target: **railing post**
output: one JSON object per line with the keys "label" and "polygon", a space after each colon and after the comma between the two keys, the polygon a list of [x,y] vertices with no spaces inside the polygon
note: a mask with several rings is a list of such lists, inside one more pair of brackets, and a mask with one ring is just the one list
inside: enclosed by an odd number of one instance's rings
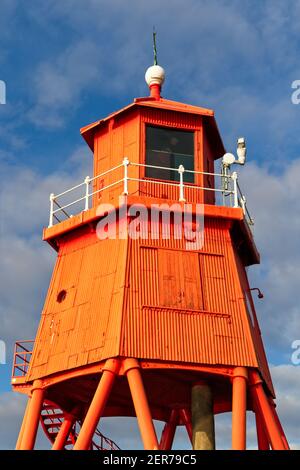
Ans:
{"label": "railing post", "polygon": [[54,193],[51,193],[50,196],[50,211],[49,222],[49,226],[47,227],[52,227],[53,225],[53,220],[54,204],[55,197]]}
{"label": "railing post", "polygon": [[231,177],[233,181],[233,190],[234,202],[233,207],[235,208],[239,207],[238,198],[238,190],[237,181],[238,177],[237,172],[233,172],[231,176]]}
{"label": "railing post", "polygon": [[126,156],[123,160],[124,172],[124,182],[123,195],[128,195],[128,167],[130,163],[127,157]]}
{"label": "railing post", "polygon": [[185,171],[184,166],[182,165],[180,165],[178,169],[179,176],[180,180],[179,189],[179,201],[181,202],[185,202],[184,193],[184,186],[183,175]]}
{"label": "railing post", "polygon": [[85,191],[85,206],[84,211],[87,211],[89,208],[89,189],[90,177],[88,176],[87,175],[84,181],[86,190]]}
{"label": "railing post", "polygon": [[244,214],[246,217],[246,197],[242,195],[240,199],[240,203]]}

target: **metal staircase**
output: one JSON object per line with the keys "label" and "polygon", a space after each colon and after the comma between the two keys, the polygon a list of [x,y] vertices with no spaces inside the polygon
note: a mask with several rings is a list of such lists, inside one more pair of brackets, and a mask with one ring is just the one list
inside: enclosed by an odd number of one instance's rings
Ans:
{"label": "metal staircase", "polygon": [[[64,412],[53,403],[49,401],[44,401],[43,407],[40,418],[41,425],[46,435],[52,444],[53,444],[64,420]],[[90,450],[99,450],[103,451],[108,450],[120,450],[116,443],[102,434],[97,428],[96,430],[91,445]],[[65,450],[71,450],[75,444],[81,425],[80,421],[76,421],[73,426],[65,445]]]}

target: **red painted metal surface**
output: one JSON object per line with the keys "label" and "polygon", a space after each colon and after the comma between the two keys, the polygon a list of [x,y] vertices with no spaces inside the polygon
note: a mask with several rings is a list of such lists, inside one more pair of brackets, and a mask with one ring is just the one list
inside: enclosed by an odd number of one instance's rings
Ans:
{"label": "red painted metal surface", "polygon": [[[98,203],[109,202],[119,211],[119,196],[123,189],[121,184],[94,197],[92,208],[43,231],[44,237],[57,251],[58,255],[42,314],[32,353],[19,343],[16,349],[13,376],[14,389],[32,395],[21,430],[17,448],[33,448],[40,414],[45,431],[52,443],[59,434],[55,449],[73,445],[80,449],[92,448],[98,419],[104,416],[137,416],[145,448],[158,448],[152,419],[160,419],[168,423],[161,447],[171,446],[176,425],[185,425],[191,437],[191,388],[199,379],[211,383],[214,400],[214,413],[234,410],[233,447],[243,448],[245,440],[245,408],[254,410],[273,448],[287,448],[282,429],[269,401],[274,392],[245,269],[249,265],[259,262],[259,255],[241,209],[217,207],[214,191],[205,196],[200,188],[185,188],[187,202],[192,202],[190,212],[195,213],[196,203],[203,203],[204,227],[203,245],[188,249],[185,237],[176,238],[178,228],[173,223],[145,221],[140,225],[140,238],[99,240],[96,231],[101,216],[97,213]],[[133,163],[145,163],[145,126],[150,125],[194,131],[195,171],[213,172],[215,160],[225,152],[212,111],[167,100],[147,98],[141,99],[102,120],[83,128],[81,132],[94,154],[94,177],[116,166],[126,157]],[[129,181],[130,195],[126,201],[147,205],[178,202],[178,185],[168,187],[161,181],[146,180],[143,168],[131,166],[131,177],[142,178],[142,182]],[[214,188],[215,180],[209,175],[197,175],[197,185]],[[109,173],[95,180],[93,191],[114,182]],[[76,422],[82,425],[78,440],[76,426],[64,419],[71,416],[75,406],[78,411]],[[237,380],[237,371],[242,367],[252,379]],[[123,176],[121,167],[114,176],[114,181]],[[246,392],[251,390],[250,400],[246,401]],[[119,365],[113,370],[109,369],[108,364]],[[232,378],[235,384],[232,403]],[[45,393],[49,405],[43,405]],[[163,236],[170,227],[170,236]],[[171,413],[178,418],[170,421]]]}
{"label": "red painted metal surface", "polygon": [[[126,254],[126,240],[108,240],[100,242],[95,233],[87,230],[77,237],[72,234],[61,242],[57,263],[46,301],[39,332],[36,339],[31,366],[28,376],[29,380],[98,361],[119,354],[118,350],[122,313],[123,285],[125,265],[122,260]],[[57,300],[59,293],[65,290],[66,296],[62,303]]]}

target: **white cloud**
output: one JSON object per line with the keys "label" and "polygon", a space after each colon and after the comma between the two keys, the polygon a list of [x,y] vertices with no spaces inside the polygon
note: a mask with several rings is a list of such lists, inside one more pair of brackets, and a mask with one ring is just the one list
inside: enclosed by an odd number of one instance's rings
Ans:
{"label": "white cloud", "polygon": [[300,430],[299,426],[300,406],[299,398],[300,382],[300,366],[286,365],[280,365],[271,367],[271,372],[275,387],[277,399],[277,411],[280,418],[290,444],[292,448],[300,450]]}
{"label": "white cloud", "polygon": [[[17,2],[14,0],[2,0],[0,8],[0,32],[1,30],[0,44],[2,43],[4,45],[8,39],[12,37],[13,33],[13,27],[7,28],[7,24],[14,25],[15,23],[15,13],[17,6]],[[0,59],[0,64],[7,56],[7,52],[3,47]]]}
{"label": "white cloud", "polygon": [[11,392],[8,392],[0,394],[0,415],[1,423],[6,424],[1,426],[0,427],[0,449],[11,449],[15,446],[17,439],[22,420],[22,418],[26,401],[26,397],[20,394],[14,394]]}
{"label": "white cloud", "polygon": [[[27,401],[27,397],[25,395],[11,392],[7,392],[0,394],[0,416],[1,422],[6,424],[0,427],[0,450],[10,450],[14,449],[16,444],[24,413]],[[49,442],[40,426],[37,436],[35,449],[49,449]]]}
{"label": "white cloud", "polygon": [[[73,0],[63,2],[36,2],[34,10],[29,13],[44,29],[55,30],[58,21],[63,23],[70,33],[64,47],[54,56],[49,54],[46,60],[37,65],[35,73],[35,104],[29,113],[36,125],[54,127],[63,125],[66,119],[88,95],[116,97],[133,96],[148,93],[143,78],[144,70],[152,61],[151,35],[154,17],[158,33],[158,49],[159,59],[166,69],[167,77],[163,92],[164,96],[187,100],[209,107],[215,106],[221,118],[221,123],[230,139],[243,125],[243,132],[269,140],[269,136],[282,147],[286,141],[286,134],[298,140],[296,123],[297,109],[290,104],[291,82],[295,79],[298,69],[297,41],[292,32],[298,22],[293,12],[299,5],[291,2],[289,9],[281,2],[263,2],[254,9],[249,1],[241,7],[240,2],[187,0],[183,9],[181,0],[173,0],[164,4],[157,0],[150,2],[133,1],[129,3],[120,1],[111,2],[90,0],[85,3],[84,11],[73,7]],[[170,10],[177,23],[170,21]],[[280,74],[273,72],[280,67]]]}
{"label": "white cloud", "polygon": [[0,288],[2,301],[0,313],[1,339],[6,340],[9,357],[11,353],[13,342],[18,339],[31,339],[35,334],[54,262],[56,256],[54,250],[42,241],[42,228],[48,225],[49,215],[49,192],[58,192],[71,187],[81,181],[87,174],[91,174],[92,154],[83,146],[75,150],[69,158],[61,167],[59,171],[45,176],[25,167],[3,165],[1,192],[1,253],[2,263]]}
{"label": "white cloud", "polygon": [[36,98],[35,99],[36,104],[29,112],[28,116],[34,123],[42,127],[60,127],[63,123],[65,118],[64,111],[68,108],[73,112],[80,106],[82,97],[84,91],[94,89],[93,82],[101,83],[101,74],[97,65],[101,56],[101,53],[94,43],[88,40],[81,40],[63,50],[61,54],[51,63],[46,61],[38,65],[34,78],[33,84],[35,87]]}
{"label": "white cloud", "polygon": [[276,174],[271,173],[271,168],[261,167],[254,163],[247,164],[243,170],[241,180],[241,185],[245,192],[251,213],[255,220],[254,233],[257,246],[262,256],[261,265],[252,267],[249,271],[252,286],[257,286],[261,288],[265,295],[264,301],[257,301],[257,308],[263,334],[268,349],[279,355],[284,353],[286,360],[290,359],[292,341],[300,336],[300,307],[298,301],[298,296],[300,273],[299,231],[300,227],[300,202],[297,189],[300,179],[300,158],[283,166],[281,172]]}

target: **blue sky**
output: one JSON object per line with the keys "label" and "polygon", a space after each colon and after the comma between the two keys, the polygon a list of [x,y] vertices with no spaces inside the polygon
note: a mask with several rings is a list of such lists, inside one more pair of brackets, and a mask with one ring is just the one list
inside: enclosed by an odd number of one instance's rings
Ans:
{"label": "blue sky", "polygon": [[[234,150],[237,136],[246,135],[249,163],[241,172],[241,179],[255,223],[255,237],[262,256],[262,264],[249,270],[252,286],[260,286],[266,297],[256,303],[269,360],[274,370],[275,384],[280,392],[279,407],[292,442],[299,446],[300,438],[292,416],[300,412],[295,396],[300,385],[299,369],[290,363],[292,341],[300,338],[299,302],[300,264],[299,236],[300,204],[298,194],[300,179],[300,106],[291,103],[292,82],[300,78],[300,0],[212,0],[126,1],[78,0],[21,2],[16,0],[2,0],[0,7],[0,79],[5,81],[7,88],[7,103],[0,106],[1,227],[1,288],[0,337],[7,345],[8,365],[0,365],[0,439],[3,447],[12,447],[23,404],[22,399],[10,396],[10,363],[13,344],[16,339],[26,339],[34,336],[54,261],[54,253],[41,240],[42,227],[47,224],[49,192],[64,190],[91,172],[92,156],[79,134],[79,128],[131,102],[134,97],[148,95],[143,73],[152,61],[151,33],[154,24],[158,33],[158,60],[166,71],[166,82],[162,92],[165,97],[215,109],[218,123],[228,151]],[[12,430],[1,434],[1,414],[11,418]]]}

